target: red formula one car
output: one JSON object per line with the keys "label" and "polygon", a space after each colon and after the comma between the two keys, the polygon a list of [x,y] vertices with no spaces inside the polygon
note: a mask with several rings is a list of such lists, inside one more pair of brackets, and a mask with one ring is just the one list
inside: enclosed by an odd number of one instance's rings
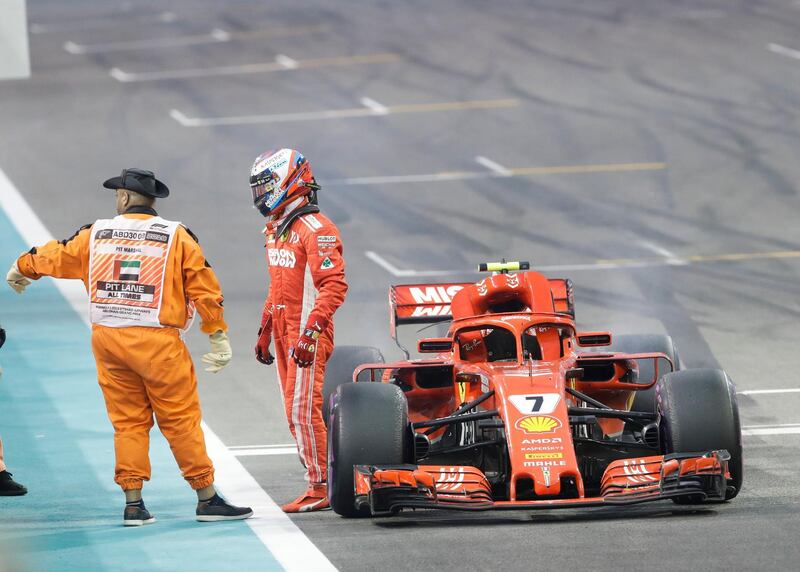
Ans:
{"label": "red formula one car", "polygon": [[418,352],[432,354],[431,358],[359,365],[348,380],[329,392],[329,495],[334,511],[346,517],[394,513],[404,508],[491,509],[529,509],[622,505],[669,499],[679,503],[722,501],[735,497],[742,485],[741,433],[734,386],[723,371],[709,369],[683,370],[668,336],[623,336],[613,341],[610,332],[576,332],[571,281],[527,271],[528,263],[495,263],[481,266],[494,274],[477,283],[401,285],[389,289],[393,338],[398,325],[452,320],[445,337],[418,340]]}

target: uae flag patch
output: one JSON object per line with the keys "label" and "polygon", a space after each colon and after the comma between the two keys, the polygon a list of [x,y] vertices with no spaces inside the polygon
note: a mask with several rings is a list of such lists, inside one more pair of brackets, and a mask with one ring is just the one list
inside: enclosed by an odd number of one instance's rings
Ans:
{"label": "uae flag patch", "polygon": [[116,260],[114,263],[114,280],[138,282],[140,274],[141,261],[127,260]]}
{"label": "uae flag patch", "polygon": [[322,262],[320,268],[324,270],[327,269],[333,268],[334,266],[333,262],[331,261],[329,257],[326,257]]}

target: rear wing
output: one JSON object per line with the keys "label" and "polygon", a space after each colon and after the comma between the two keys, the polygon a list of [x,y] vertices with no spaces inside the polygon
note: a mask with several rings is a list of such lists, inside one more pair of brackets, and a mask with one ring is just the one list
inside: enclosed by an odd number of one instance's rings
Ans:
{"label": "rear wing", "polygon": [[[455,295],[465,287],[474,284],[468,282],[456,283],[410,284],[390,286],[389,291],[390,323],[390,334],[397,341],[396,327],[405,324],[429,324],[447,321],[452,319],[451,303]],[[573,286],[570,279],[549,279],[555,313],[566,314],[574,318]]]}
{"label": "rear wing", "polygon": [[452,319],[451,302],[456,293],[472,283],[440,283],[438,284],[415,284],[390,286],[389,293],[390,321],[390,334],[396,340],[396,326],[404,324],[423,324],[447,321]]}

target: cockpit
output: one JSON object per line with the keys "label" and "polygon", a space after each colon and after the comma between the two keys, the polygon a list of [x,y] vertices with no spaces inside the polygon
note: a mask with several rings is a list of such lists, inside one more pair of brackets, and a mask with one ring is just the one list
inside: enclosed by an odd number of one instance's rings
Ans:
{"label": "cockpit", "polygon": [[521,348],[523,360],[556,360],[562,358],[572,343],[573,331],[571,327],[552,324],[536,324],[525,329],[521,335],[520,344],[517,344],[517,335],[512,329],[498,325],[486,325],[463,328],[456,333],[455,340],[460,360],[472,363],[513,362],[519,361],[518,353]]}

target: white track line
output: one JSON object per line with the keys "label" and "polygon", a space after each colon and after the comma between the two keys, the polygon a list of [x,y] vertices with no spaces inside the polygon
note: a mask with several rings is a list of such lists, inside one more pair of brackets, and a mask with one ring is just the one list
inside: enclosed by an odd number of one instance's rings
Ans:
{"label": "white track line", "polygon": [[444,173],[409,175],[360,177],[332,180],[327,183],[330,185],[372,185],[406,183],[435,182],[444,182],[483,178],[487,178],[495,176],[493,173],[483,172],[458,172],[448,173]]}
{"label": "white track line", "polygon": [[379,115],[384,115],[389,113],[389,109],[385,106],[374,100],[368,97],[364,97],[359,100],[364,106],[371,110],[375,113]]}
{"label": "white track line", "polygon": [[373,251],[365,251],[365,256],[374,262],[392,275],[397,277],[412,276],[417,274],[408,274],[409,271],[400,270],[382,257]]}
{"label": "white track line", "polygon": [[129,14],[125,14],[109,15],[109,18],[104,20],[86,20],[79,22],[51,24],[30,23],[29,30],[31,34],[40,34],[70,32],[75,32],[106,27],[113,27],[117,25],[111,18],[125,18],[125,21],[129,23],[133,21],[138,24],[144,24],[150,22],[154,22],[168,24],[176,22],[178,18],[176,13],[170,11],[166,11],[159,14],[146,17],[134,18],[132,20]]}
{"label": "white track line", "polygon": [[753,390],[749,390],[737,391],[737,394],[742,395],[756,395],[775,394],[796,393],[800,393],[800,388],[787,388],[783,389],[771,389]]}
{"label": "white track line", "polygon": [[516,99],[496,99],[494,100],[475,100],[406,104],[387,107],[375,102],[366,107],[282,114],[272,114],[224,117],[190,118],[178,110],[171,109],[170,116],[175,118],[176,110],[184,119],[181,125],[188,127],[208,127],[213,126],[311,121],[329,119],[357,118],[383,116],[396,114],[455,111],[462,111],[478,109],[491,109],[515,107],[520,103]]}
{"label": "white track line", "polygon": [[[549,272],[584,271],[628,269],[670,265],[667,261],[643,261],[633,262],[615,263],[606,262],[577,264],[551,265],[542,265],[536,266],[536,271]],[[365,255],[392,275],[398,277],[422,277],[445,276],[463,276],[477,274],[484,274],[473,268],[467,268],[459,270],[454,269],[432,270],[401,269],[394,266],[374,251],[366,251]]]}
{"label": "white track line", "polygon": [[[190,118],[175,108],[170,111],[170,116],[185,127],[203,127],[233,125],[288,122],[361,117],[378,115],[373,110],[366,108],[359,108],[355,109],[331,110],[283,114],[224,117],[214,118]],[[177,118],[182,116],[182,120]]]}
{"label": "white track line", "polygon": [[63,45],[63,49],[71,54],[78,55],[133,50],[167,48],[225,42],[230,41],[232,36],[229,32],[216,28],[205,34],[140,40],[113,42],[87,45],[69,41]]}
{"label": "white track line", "polygon": [[769,43],[766,48],[771,52],[792,58],[800,60],[800,50],[795,49],[786,47],[779,44],[773,43]]}
{"label": "white track line", "polygon": [[295,67],[291,67],[285,60],[278,61],[278,56],[275,61],[231,66],[224,66],[209,68],[192,68],[180,70],[169,70],[149,72],[127,72],[119,68],[114,67],[109,71],[109,75],[118,81],[126,83],[156,81],[160,80],[211,77],[283,71],[297,68],[297,62],[293,60]]}
{"label": "white track line", "polygon": [[282,67],[286,69],[296,69],[299,65],[297,61],[284,54],[278,54],[275,58],[275,62]]}
{"label": "white track line", "polygon": [[295,455],[299,453],[296,446],[291,447],[281,448],[242,449],[233,451],[230,453],[237,457],[262,456],[285,455]]}
{"label": "white track line", "polygon": [[235,39],[258,38],[273,38],[288,37],[312,33],[325,30],[325,26],[318,25],[314,26],[301,26],[285,28],[277,28],[240,32],[229,32],[223,29],[216,28],[205,34],[156,38],[145,40],[122,41],[97,44],[81,44],[71,41],[65,43],[63,49],[69,53],[78,55],[86,54],[179,47],[186,46],[229,42]]}
{"label": "white track line", "polygon": [[661,256],[664,257],[667,263],[673,265],[688,265],[687,261],[682,259],[669,250],[661,246],[646,240],[637,240],[638,244],[644,248]]}
{"label": "white track line", "polygon": [[800,434],[800,424],[779,424],[775,425],[766,425],[744,426],[742,428],[742,436],[758,436],[777,435]]}
{"label": "white track line", "polygon": [[[334,179],[327,182],[328,186],[335,185],[359,185],[402,184],[424,182],[447,182],[503,176],[524,177],[595,173],[624,172],[635,172],[661,170],[667,168],[665,163],[627,163],[541,167],[507,168],[485,157],[476,157],[476,161],[487,167],[488,171],[452,171],[436,173],[387,176],[354,177],[343,179]],[[394,111],[390,106],[389,111]]]}
{"label": "white track line", "polygon": [[[52,235],[47,229],[18,190],[4,172],[0,168],[0,209],[4,210],[9,220],[25,243],[31,246],[44,244],[53,239]],[[90,327],[87,296],[86,291],[82,283],[77,280],[57,280],[53,282],[62,294],[86,325]]]}
{"label": "white track line", "polygon": [[192,120],[184,115],[183,113],[176,109],[172,109],[169,114],[171,118],[172,118],[180,124],[185,127],[189,127],[194,125],[191,124]]}
{"label": "white track line", "polygon": [[[252,506],[256,516],[245,521],[265,546],[285,569],[300,572],[310,570],[337,570],[324,555],[302,532],[268,495],[209,427],[203,422],[203,428],[208,451],[214,462],[219,489],[232,500],[241,505]],[[0,206],[26,244],[41,245],[53,239],[52,235],[5,173],[0,168]],[[54,280],[55,285],[85,324],[89,326],[89,315],[85,289],[79,280]]]}
{"label": "white track line", "polygon": [[273,444],[269,445],[265,444],[257,445],[247,445],[233,446],[229,446],[228,449],[232,451],[243,450],[255,449],[278,448],[296,447],[295,443],[285,443],[283,444]]}
{"label": "white track line", "polygon": [[337,570],[322,552],[308,539],[247,471],[241,463],[204,422],[203,426],[209,455],[214,461],[216,477],[226,496],[237,503],[249,506],[254,510],[255,516],[245,521],[261,541],[284,568],[293,571],[320,570]]}
{"label": "white track line", "polygon": [[282,72],[306,69],[315,69],[356,65],[383,64],[398,60],[398,55],[389,53],[371,54],[351,56],[330,57],[302,60],[296,60],[284,54],[278,54],[273,61],[202,68],[192,68],[136,72],[127,71],[114,67],[108,73],[116,80],[127,83],[177,79],[202,78],[248,74]]}
{"label": "white track line", "polygon": [[494,173],[499,176],[506,177],[514,176],[510,170],[496,162],[484,156],[475,156],[475,161],[479,164],[485,167]]}
{"label": "white track line", "polygon": [[[537,265],[536,270],[544,272],[590,271],[632,269],[671,266],[675,266],[675,262],[670,259],[635,259],[601,260],[593,262],[577,264],[549,265]],[[697,264],[741,262],[768,259],[791,259],[800,260],[800,250],[776,252],[725,254],[717,255],[687,255],[681,262],[681,266],[688,266]],[[384,264],[378,263],[383,267],[396,276],[412,277],[431,276],[462,276],[480,273],[473,268],[434,270],[398,269],[392,266],[393,270],[389,270]]]}

